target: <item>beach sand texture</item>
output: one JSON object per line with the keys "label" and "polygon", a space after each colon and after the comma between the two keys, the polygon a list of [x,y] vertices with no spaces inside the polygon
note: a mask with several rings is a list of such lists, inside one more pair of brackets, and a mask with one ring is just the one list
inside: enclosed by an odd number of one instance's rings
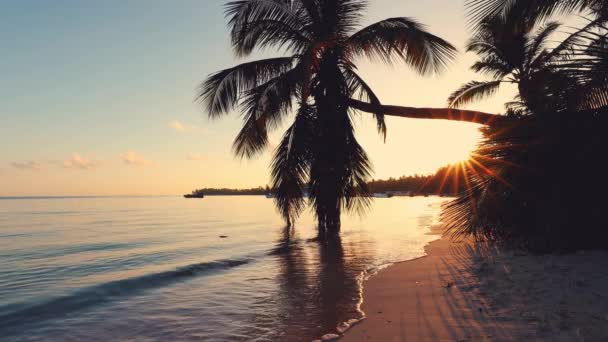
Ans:
{"label": "beach sand texture", "polygon": [[365,283],[363,310],[368,318],[347,332],[342,341],[560,341],[608,341],[608,252],[592,252],[564,255],[532,255],[502,250],[470,242],[452,242],[445,237],[426,246],[428,256],[394,265],[382,271]]}

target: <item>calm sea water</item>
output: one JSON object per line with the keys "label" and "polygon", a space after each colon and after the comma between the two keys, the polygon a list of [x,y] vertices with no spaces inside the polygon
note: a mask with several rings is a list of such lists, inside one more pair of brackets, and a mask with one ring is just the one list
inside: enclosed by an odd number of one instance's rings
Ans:
{"label": "calm sea water", "polygon": [[0,339],[4,341],[98,341],[121,340],[156,341],[190,340],[205,341],[308,341],[334,331],[339,323],[363,315],[358,309],[363,276],[388,263],[422,256],[424,245],[435,238],[427,234],[430,226],[436,222],[442,197],[376,199],[372,210],[364,217],[344,217],[341,241],[325,244],[310,240],[315,236],[313,216],[308,213],[299,220],[294,231],[285,230],[271,200],[261,197],[211,197],[200,200],[188,200],[175,197],[151,197],[147,198],[0,199]]}

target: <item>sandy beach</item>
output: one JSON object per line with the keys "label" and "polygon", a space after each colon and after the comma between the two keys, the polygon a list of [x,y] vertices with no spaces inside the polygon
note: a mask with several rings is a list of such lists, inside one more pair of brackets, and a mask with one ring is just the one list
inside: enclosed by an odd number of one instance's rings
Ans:
{"label": "sandy beach", "polygon": [[367,318],[347,332],[341,341],[608,341],[608,252],[589,252],[565,255],[531,255],[519,252],[505,251],[468,241],[456,243],[444,237],[428,245],[426,257],[393,265],[365,282],[363,310]]}

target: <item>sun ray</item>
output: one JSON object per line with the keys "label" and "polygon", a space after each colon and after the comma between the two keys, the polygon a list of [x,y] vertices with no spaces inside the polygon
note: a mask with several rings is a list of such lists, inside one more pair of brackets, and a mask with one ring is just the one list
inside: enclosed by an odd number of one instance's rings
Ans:
{"label": "sun ray", "polygon": [[470,158],[470,162],[482,169],[484,173],[488,175],[502,183],[508,187],[512,189],[514,187],[498,174],[478,161],[474,158],[472,158],[474,157]]}
{"label": "sun ray", "polygon": [[443,192],[443,188],[444,188],[448,178],[450,175],[453,167],[452,165],[448,165],[448,167],[443,177],[439,187],[437,191],[438,196],[439,195]]}
{"label": "sun ray", "polygon": [[460,171],[460,168],[456,167],[454,167],[453,170],[454,170],[453,177],[453,187],[454,195],[458,195],[459,191],[460,184],[460,179],[459,175]]}
{"label": "sun ray", "polygon": [[473,195],[473,191],[467,170],[467,162],[464,162],[459,165],[463,174],[463,178],[465,182],[466,190],[467,193],[470,200],[471,209],[474,215],[475,214],[476,216],[476,206],[475,199]]}
{"label": "sun ray", "polygon": [[483,159],[485,161],[498,164],[501,164],[514,167],[520,168],[524,168],[524,166],[506,160],[501,158],[495,158],[476,153],[471,153],[471,158]]}

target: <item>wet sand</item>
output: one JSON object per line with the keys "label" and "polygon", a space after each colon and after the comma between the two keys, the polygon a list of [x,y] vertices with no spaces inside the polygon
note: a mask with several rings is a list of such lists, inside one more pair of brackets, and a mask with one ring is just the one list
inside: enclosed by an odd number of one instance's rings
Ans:
{"label": "wet sand", "polygon": [[590,252],[565,255],[550,255],[540,256],[501,250],[467,241],[458,243],[443,237],[427,246],[427,257],[396,264],[382,271],[365,283],[363,310],[368,318],[349,330],[341,341],[588,341],[608,341],[608,252]]}

